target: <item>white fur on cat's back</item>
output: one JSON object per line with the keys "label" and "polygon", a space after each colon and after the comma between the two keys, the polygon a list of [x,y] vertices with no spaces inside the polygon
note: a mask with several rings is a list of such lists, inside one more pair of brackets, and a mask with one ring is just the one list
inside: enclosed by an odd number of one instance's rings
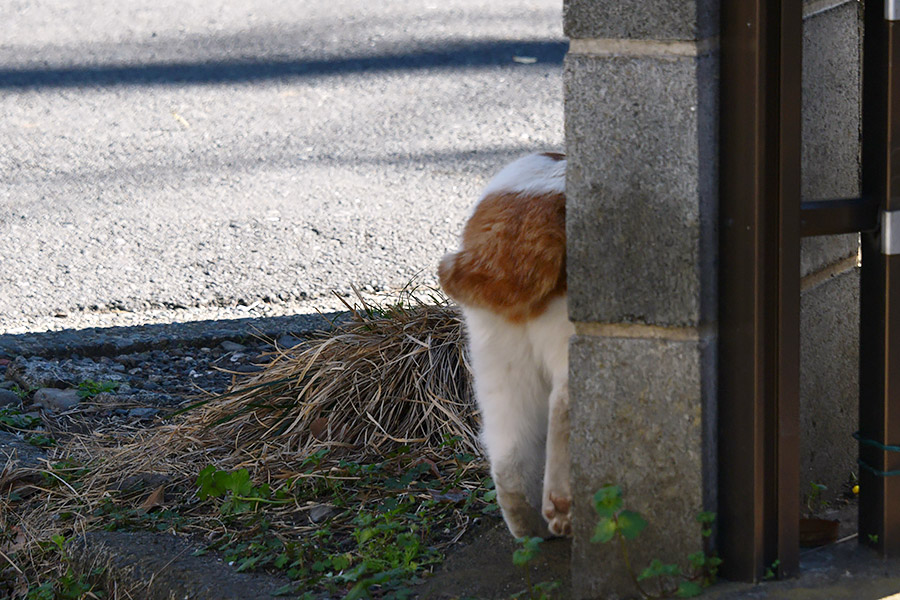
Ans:
{"label": "white fur on cat's back", "polygon": [[511,163],[505,167],[490,180],[482,193],[482,198],[493,194],[510,192],[533,196],[537,196],[550,193],[562,193],[565,189],[565,180],[566,160],[557,160],[542,154],[533,154],[521,158]]}

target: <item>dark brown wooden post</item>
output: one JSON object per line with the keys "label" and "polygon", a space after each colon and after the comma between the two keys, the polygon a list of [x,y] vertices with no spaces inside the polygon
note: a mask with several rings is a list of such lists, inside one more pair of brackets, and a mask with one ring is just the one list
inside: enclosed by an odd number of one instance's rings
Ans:
{"label": "dark brown wooden post", "polygon": [[865,6],[863,86],[863,196],[876,199],[882,207],[880,228],[872,233],[862,233],[862,246],[860,344],[860,429],[859,436],[860,476],[859,537],[861,542],[873,546],[885,555],[900,556],[900,452],[894,451],[900,443],[900,71],[900,2],[888,0],[884,4],[872,2]]}
{"label": "dark brown wooden post", "polygon": [[719,549],[724,559],[722,572],[731,579],[760,580],[770,566],[777,565],[778,576],[790,576],[798,570],[799,470],[800,131],[802,7],[800,0],[750,0],[722,3],[720,233]]}

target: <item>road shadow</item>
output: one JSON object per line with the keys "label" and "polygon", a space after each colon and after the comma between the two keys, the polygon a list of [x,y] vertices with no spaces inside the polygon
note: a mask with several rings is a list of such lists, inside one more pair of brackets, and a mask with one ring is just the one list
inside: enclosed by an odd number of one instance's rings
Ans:
{"label": "road shadow", "polygon": [[306,337],[316,332],[332,330],[333,324],[342,320],[347,313],[331,312],[267,317],[197,321],[184,323],[152,324],[132,326],[74,329],[33,333],[0,335],[0,358],[11,358],[17,356],[41,356],[47,358],[57,358],[77,354],[85,357],[112,356],[120,354],[178,347],[194,347],[213,346],[226,340],[240,341],[255,337],[274,340],[283,335],[289,334],[299,337]]}
{"label": "road shadow", "polygon": [[86,86],[95,87],[177,85],[204,85],[230,83],[244,83],[372,72],[424,70],[453,70],[492,67],[525,68],[537,65],[561,64],[568,48],[567,41],[549,40],[473,40],[433,44],[408,52],[394,53],[388,52],[346,57],[319,58],[247,59],[148,62],[122,65],[108,64],[55,67],[0,67],[0,89],[66,88]]}

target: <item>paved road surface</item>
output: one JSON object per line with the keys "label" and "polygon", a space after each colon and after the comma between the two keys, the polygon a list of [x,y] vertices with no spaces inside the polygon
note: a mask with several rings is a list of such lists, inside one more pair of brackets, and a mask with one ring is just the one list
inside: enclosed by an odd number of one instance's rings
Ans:
{"label": "paved road surface", "polygon": [[116,0],[6,0],[0,4],[0,274],[0,334],[74,327],[290,313],[331,305],[330,290],[348,291],[351,285],[394,291],[419,274],[431,283],[438,258],[451,247],[470,203],[490,174],[516,156],[536,150],[560,150],[563,145],[561,0],[331,0],[327,2],[259,0]]}

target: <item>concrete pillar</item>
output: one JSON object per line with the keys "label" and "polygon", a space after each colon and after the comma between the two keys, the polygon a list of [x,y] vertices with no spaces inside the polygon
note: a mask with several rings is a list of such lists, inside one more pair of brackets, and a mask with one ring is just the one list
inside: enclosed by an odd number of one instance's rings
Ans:
{"label": "concrete pillar", "polygon": [[571,41],[565,67],[569,311],[577,332],[570,345],[571,438],[575,528],[572,559],[574,598],[625,598],[635,592],[616,545],[589,543],[597,518],[590,499],[605,484],[621,485],[627,507],[642,514],[650,525],[631,545],[632,560],[639,572],[652,558],[684,564],[688,554],[703,547],[695,516],[702,510],[715,510],[715,424],[717,197],[718,0],[565,0],[565,30]]}

